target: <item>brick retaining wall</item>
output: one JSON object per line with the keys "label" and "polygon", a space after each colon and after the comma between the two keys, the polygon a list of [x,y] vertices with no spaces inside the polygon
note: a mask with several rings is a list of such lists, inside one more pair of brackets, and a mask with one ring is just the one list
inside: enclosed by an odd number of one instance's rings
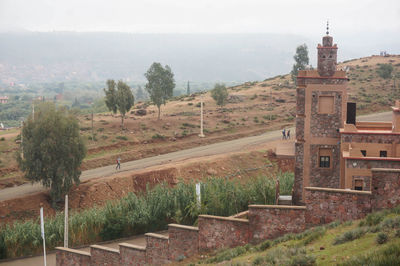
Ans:
{"label": "brick retaining wall", "polygon": [[199,251],[207,251],[230,247],[234,247],[247,244],[249,241],[249,220],[245,219],[240,219],[236,218],[215,216],[207,215],[199,215],[198,221],[199,233]]}
{"label": "brick retaining wall", "polygon": [[57,247],[56,250],[56,265],[64,266],[65,265],[90,265],[91,257],[90,253],[63,247]]}
{"label": "brick retaining wall", "polygon": [[199,231],[198,227],[187,226],[175,224],[169,224],[168,230],[169,236],[169,260],[174,261],[181,260],[181,259],[189,257],[198,253],[199,241]]}
{"label": "brick retaining wall", "polygon": [[120,264],[120,255],[118,250],[102,246],[96,245],[91,245],[90,248],[90,252],[91,256],[90,265],[100,265],[115,266],[119,266]]}
{"label": "brick retaining wall", "polygon": [[249,226],[251,242],[254,243],[258,243],[266,239],[270,239],[278,237],[287,233],[297,233],[303,231],[305,228],[305,215],[306,207],[302,206],[267,205],[249,205]]}
{"label": "brick retaining wall", "polygon": [[371,212],[371,192],[367,191],[359,191],[339,189],[309,187],[305,187],[305,204],[307,209],[305,219],[307,226],[314,226],[329,223],[337,220],[344,221],[363,218],[367,214]]}
{"label": "brick retaining wall", "polygon": [[120,243],[119,245],[121,261],[121,265],[126,266],[138,266],[145,265],[146,263],[146,247],[139,246],[125,243]]}
{"label": "brick retaining wall", "polygon": [[168,264],[169,262],[169,258],[168,254],[169,248],[169,238],[163,235],[151,233],[147,233],[146,235],[145,233],[146,239],[146,260],[147,264],[152,265],[159,265]]}

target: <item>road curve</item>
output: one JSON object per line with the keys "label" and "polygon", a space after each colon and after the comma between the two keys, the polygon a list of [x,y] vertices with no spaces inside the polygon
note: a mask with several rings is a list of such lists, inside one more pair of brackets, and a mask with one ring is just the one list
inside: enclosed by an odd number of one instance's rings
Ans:
{"label": "road curve", "polygon": [[[281,130],[271,131],[260,135],[242,138],[234,140],[207,145],[179,151],[133,161],[126,162],[122,163],[120,172],[136,170],[141,170],[152,166],[161,165],[167,163],[182,161],[188,159],[205,156],[216,155],[233,152],[242,151],[247,148],[257,146],[266,142],[277,140],[281,138]],[[1,201],[20,197],[47,190],[37,183],[33,184],[28,183],[23,185],[0,190],[0,201]],[[112,165],[84,171],[80,178],[81,181],[85,181],[94,178],[109,176],[116,173],[115,166]],[[363,121],[391,121],[392,117],[392,112],[383,112],[385,113],[380,113],[363,116],[361,116],[356,120]]]}

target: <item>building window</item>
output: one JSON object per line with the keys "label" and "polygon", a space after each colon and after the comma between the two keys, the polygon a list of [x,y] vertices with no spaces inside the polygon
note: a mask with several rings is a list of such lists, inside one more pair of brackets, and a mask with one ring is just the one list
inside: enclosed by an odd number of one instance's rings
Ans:
{"label": "building window", "polygon": [[324,168],[330,168],[330,156],[320,156],[320,162],[319,167]]}
{"label": "building window", "polygon": [[355,180],[354,189],[355,190],[357,190],[362,191],[363,189],[363,180]]}
{"label": "building window", "polygon": [[366,150],[361,150],[362,155],[365,157],[367,156],[367,154]]}
{"label": "building window", "polygon": [[380,151],[380,157],[387,157],[387,151]]}

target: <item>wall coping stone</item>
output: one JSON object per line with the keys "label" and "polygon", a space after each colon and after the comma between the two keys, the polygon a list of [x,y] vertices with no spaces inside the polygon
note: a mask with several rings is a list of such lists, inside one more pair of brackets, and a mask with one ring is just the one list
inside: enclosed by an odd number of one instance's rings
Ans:
{"label": "wall coping stone", "polygon": [[61,247],[57,247],[54,249],[64,251],[72,253],[76,253],[77,254],[86,256],[90,257],[92,255],[88,252],[82,251],[69,248]]}
{"label": "wall coping stone", "polygon": [[372,192],[370,191],[360,191],[356,190],[340,189],[329,188],[315,187],[305,187],[305,190],[318,191],[332,192],[337,193],[344,193],[355,194],[372,195]]}
{"label": "wall coping stone", "polygon": [[302,206],[288,205],[250,205],[247,207],[252,208],[263,208],[280,209],[294,209],[305,210],[306,208],[306,206]]}
{"label": "wall coping stone", "polygon": [[209,219],[213,219],[229,221],[238,222],[249,223],[249,220],[247,219],[243,219],[228,217],[219,216],[207,215],[199,215],[199,217]]}
{"label": "wall coping stone", "polygon": [[146,233],[145,236],[157,238],[167,240],[170,238],[168,236],[160,235],[162,234],[150,233]]}
{"label": "wall coping stone", "polygon": [[146,251],[146,247],[145,246],[141,246],[127,243],[119,243],[119,246],[123,246],[124,247],[138,250],[145,251]]}
{"label": "wall coping stone", "polygon": [[190,230],[195,231],[199,231],[199,229],[200,228],[191,226],[176,224],[168,224],[169,227],[172,227],[182,229]]}
{"label": "wall coping stone", "polygon": [[371,171],[376,172],[400,172],[400,169],[383,168],[371,168]]}
{"label": "wall coping stone", "polygon": [[91,245],[90,248],[100,249],[106,251],[115,253],[119,253],[119,250],[103,246],[97,245]]}

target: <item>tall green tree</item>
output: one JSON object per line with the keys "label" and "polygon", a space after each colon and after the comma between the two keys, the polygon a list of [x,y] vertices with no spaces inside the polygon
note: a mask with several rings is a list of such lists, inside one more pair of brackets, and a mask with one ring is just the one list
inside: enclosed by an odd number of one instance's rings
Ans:
{"label": "tall green tree", "polygon": [[149,95],[152,102],[157,106],[158,110],[158,121],[160,118],[160,109],[162,104],[165,105],[167,100],[173,96],[173,90],[175,86],[174,74],[172,73],[171,69],[167,64],[164,68],[160,63],[154,62],[145,74],[148,81],[145,88]]}
{"label": "tall green tree", "polygon": [[79,178],[81,173],[80,166],[86,154],[86,148],[82,137],[79,131],[79,124],[77,119],[71,112],[64,108],[57,108],[53,103],[47,102],[43,102],[36,106],[33,120],[32,113],[28,118],[21,132],[22,136],[21,151],[18,152],[17,159],[20,169],[24,172],[25,178],[34,182],[41,182],[43,186],[50,188],[50,196],[53,204],[63,198],[64,194],[68,193],[74,183],[78,185],[80,182]]}
{"label": "tall green tree", "polygon": [[228,91],[225,85],[224,84],[216,83],[214,87],[211,91],[211,97],[215,100],[217,105],[220,106],[221,106],[225,105],[229,95]]}
{"label": "tall green tree", "polygon": [[309,63],[308,50],[308,48],[306,44],[305,44],[298,46],[296,49],[296,53],[294,56],[295,63],[291,72],[292,79],[295,81],[299,70],[304,70]]}
{"label": "tall green tree", "polygon": [[116,84],[114,80],[107,80],[107,89],[103,89],[106,95],[106,104],[109,110],[115,113],[119,111],[121,115],[121,126],[124,130],[124,122],[125,114],[131,109],[134,104],[134,97],[131,88],[125,83],[121,80]]}

